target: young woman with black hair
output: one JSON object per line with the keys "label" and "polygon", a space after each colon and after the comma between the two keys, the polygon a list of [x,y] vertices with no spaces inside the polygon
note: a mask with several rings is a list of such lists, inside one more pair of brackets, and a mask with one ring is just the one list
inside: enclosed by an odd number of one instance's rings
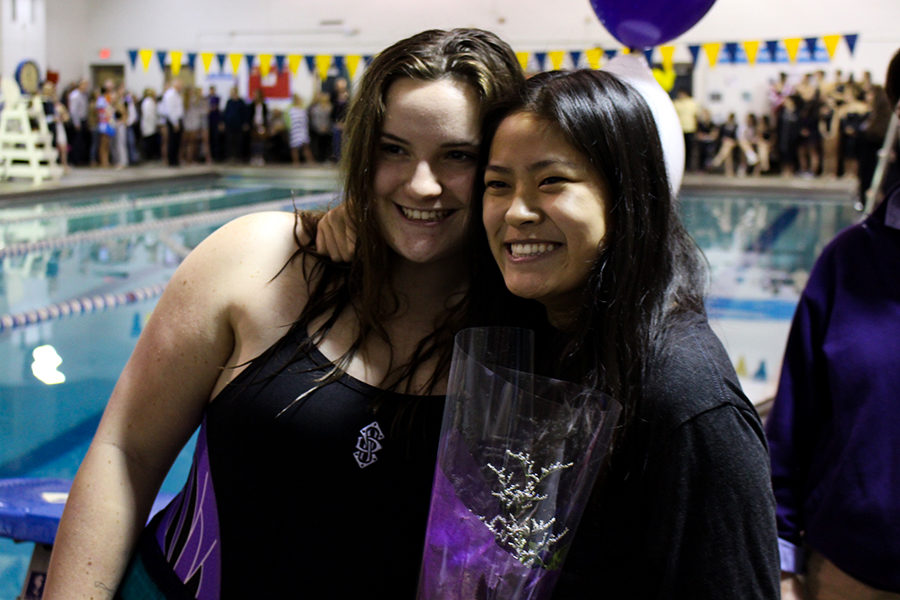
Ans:
{"label": "young woman with black hair", "polygon": [[778,598],[778,550],[766,442],[759,417],[743,393],[727,355],[706,321],[702,291],[707,281],[703,258],[681,224],[669,185],[656,126],[643,97],[617,77],[604,71],[549,72],[529,79],[521,98],[488,116],[483,143],[483,231],[476,227],[483,259],[493,255],[507,288],[516,296],[537,301],[544,307],[549,324],[543,370],[550,375],[596,387],[622,402],[624,409],[608,472],[599,481],[571,548],[554,598]]}

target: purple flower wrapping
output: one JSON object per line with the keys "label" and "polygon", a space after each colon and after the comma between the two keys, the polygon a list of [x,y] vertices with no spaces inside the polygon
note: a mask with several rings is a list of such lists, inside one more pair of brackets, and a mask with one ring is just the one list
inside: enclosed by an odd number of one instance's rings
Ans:
{"label": "purple flower wrapping", "polygon": [[530,368],[531,332],[503,329],[470,329],[457,335],[449,383],[417,597],[430,600],[472,599],[537,600],[550,597],[592,487],[605,458],[620,406],[601,394],[570,383],[535,376]]}

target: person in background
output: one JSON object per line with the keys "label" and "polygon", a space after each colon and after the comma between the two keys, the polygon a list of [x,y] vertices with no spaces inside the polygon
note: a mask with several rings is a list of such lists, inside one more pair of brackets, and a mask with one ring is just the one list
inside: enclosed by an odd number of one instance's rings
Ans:
{"label": "person in background", "polygon": [[66,108],[57,97],[55,84],[47,80],[42,87],[43,104],[48,126],[52,136],[54,146],[58,151],[60,163],[64,170],[68,171],[68,161],[69,147],[67,133],[67,124],[70,120],[69,114]]}
{"label": "person in background", "polygon": [[248,109],[250,126],[250,164],[254,166],[261,166],[265,164],[265,150],[269,129],[269,110],[262,89],[256,89],[253,100]]}
{"label": "person in background", "polygon": [[695,133],[694,140],[696,146],[694,153],[697,159],[699,168],[704,171],[708,170],[710,164],[716,153],[716,145],[718,138],[718,129],[712,120],[710,112],[707,108],[701,107],[698,113],[697,122],[697,129]]}
{"label": "person in background", "polygon": [[76,87],[72,89],[68,97],[68,105],[72,126],[71,142],[72,146],[71,156],[73,165],[80,166],[88,164],[90,160],[89,153],[91,141],[91,133],[88,122],[89,110],[89,82],[85,79],[81,79]]}
{"label": "person in background", "polygon": [[332,129],[331,159],[336,162],[340,159],[343,132],[347,109],[350,101],[350,97],[347,79],[340,77],[335,80],[335,85],[331,99],[332,111],[331,117]]}
{"label": "person in background", "polygon": [[210,85],[207,97],[208,107],[208,116],[207,131],[209,148],[209,152],[211,159],[217,162],[224,160],[224,127],[222,127],[222,114],[221,99],[215,87]]}
{"label": "person in background", "polygon": [[184,98],[182,94],[183,83],[180,79],[174,78],[164,93],[162,100],[162,112],[165,116],[167,132],[167,161],[169,166],[178,166],[180,162],[181,143],[183,130],[184,106]]}
{"label": "person in background", "polygon": [[858,201],[855,207],[860,211],[865,207],[867,194],[871,186],[879,158],[879,153],[887,133],[894,107],[890,103],[884,87],[877,85],[871,85],[866,92],[866,101],[868,105],[868,111],[860,127],[857,145],[858,169]]}
{"label": "person in background", "polygon": [[110,163],[110,157],[116,134],[115,126],[116,122],[115,112],[116,95],[114,81],[108,80],[104,85],[102,92],[97,97],[95,108],[97,119],[97,131],[98,135],[97,154],[98,162],[100,167],[108,167]]}
{"label": "person in background", "polygon": [[331,119],[332,113],[332,108],[328,93],[320,92],[308,110],[310,127],[311,147],[313,155],[318,163],[325,162],[331,155],[331,145],[333,140]]}
{"label": "person in background", "polygon": [[289,129],[289,142],[292,164],[296,165],[300,165],[300,158],[302,153],[304,163],[308,164],[312,164],[313,158],[310,147],[310,143],[309,124],[307,112],[303,107],[303,102],[301,97],[295,93],[292,98],[292,103],[288,111]]}
{"label": "person in background", "polygon": [[696,148],[694,140],[697,129],[697,118],[699,110],[699,106],[687,90],[681,87],[676,93],[676,97],[673,102],[679,119],[684,137],[685,147],[687,155],[686,161],[686,171],[693,171],[697,170],[700,164],[699,159],[696,154]]}
{"label": "person in background", "polygon": [[183,133],[181,149],[181,160],[186,164],[192,164],[197,161],[201,153],[201,145],[202,129],[207,119],[207,112],[208,103],[202,95],[202,90],[194,87],[188,87],[185,91],[185,109],[183,121]]}
{"label": "person in background", "polygon": [[236,162],[242,159],[242,140],[249,127],[246,118],[246,104],[239,94],[237,86],[231,88],[223,115],[223,123],[226,157],[229,162]]}
{"label": "person in background", "polygon": [[157,107],[156,92],[151,88],[146,88],[141,101],[140,118],[141,146],[143,156],[145,160],[156,160],[161,158],[161,150]]}
{"label": "person in background", "polygon": [[[813,267],[793,318],[774,404],[766,424],[772,467],[772,481],[776,499],[782,575],[781,591],[783,600],[900,600],[900,499],[898,484],[900,461],[900,277],[900,185],[887,190],[884,199],[866,220],[843,231],[826,246]],[[900,97],[900,50],[889,63],[885,86],[891,105],[896,106]]]}

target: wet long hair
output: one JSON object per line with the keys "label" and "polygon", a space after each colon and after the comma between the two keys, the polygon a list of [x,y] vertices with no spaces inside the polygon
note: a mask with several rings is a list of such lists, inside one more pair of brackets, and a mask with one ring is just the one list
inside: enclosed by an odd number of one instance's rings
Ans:
{"label": "wet long hair", "polygon": [[[391,345],[383,323],[397,314],[401,305],[391,286],[392,267],[396,257],[385,241],[376,216],[373,185],[377,162],[377,153],[385,117],[385,100],[390,86],[400,78],[426,82],[448,79],[468,85],[476,92],[480,102],[479,118],[492,106],[515,95],[525,81],[516,56],[509,46],[492,33],[480,29],[462,28],[448,31],[428,30],[396,43],[377,55],[367,69],[349,107],[345,125],[341,164],[343,184],[343,202],[357,239],[355,256],[348,265],[338,265],[321,256],[313,261],[304,261],[305,275],[311,286],[309,299],[295,326],[304,327],[323,315],[331,315],[310,335],[307,346],[317,345],[333,326],[342,312],[352,310],[359,325],[358,332],[349,350],[335,362],[335,368],[323,379],[323,383],[338,378],[369,336],[376,335]],[[463,300],[448,299],[447,309],[432,333],[420,341],[412,357],[401,365],[391,356],[391,368],[383,387],[410,393],[412,377],[425,361],[438,359],[427,386],[429,392],[446,375],[449,367],[453,336],[465,323],[469,304]],[[316,222],[314,216],[297,215],[305,231],[314,239]],[[295,256],[314,253],[310,247],[302,247]]]}
{"label": "wet long hair", "polygon": [[[707,283],[705,259],[682,225],[668,179],[659,135],[651,112],[642,96],[624,81],[604,71],[581,70],[569,72],[545,72],[530,79],[517,99],[496,109],[486,117],[482,143],[482,168],[486,163],[493,137],[504,118],[517,113],[529,113],[557,128],[587,160],[607,185],[606,231],[584,287],[576,330],[560,333],[550,374],[604,391],[623,403],[622,429],[626,432],[641,399],[643,377],[671,317],[684,310],[704,314],[703,292]],[[473,225],[482,239],[479,256],[491,257],[482,224]],[[480,211],[483,188],[476,195]],[[478,179],[483,187],[483,170]]]}

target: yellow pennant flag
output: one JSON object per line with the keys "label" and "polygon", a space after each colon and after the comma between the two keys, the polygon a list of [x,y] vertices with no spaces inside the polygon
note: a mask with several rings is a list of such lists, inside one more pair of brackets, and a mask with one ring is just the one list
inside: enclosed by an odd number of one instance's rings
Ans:
{"label": "yellow pennant flag", "polygon": [[702,44],[703,49],[705,52],[709,62],[710,67],[714,67],[718,61],[718,56],[720,52],[722,44],[721,42],[710,42]]}
{"label": "yellow pennant flag", "polygon": [[665,70],[665,69],[654,68],[652,71],[653,76],[659,84],[666,92],[670,92],[673,88],[675,83],[677,74],[674,69]]}
{"label": "yellow pennant flag", "polygon": [[632,50],[628,47],[625,47],[620,50],[620,54],[626,54],[624,55],[631,54]]}
{"label": "yellow pennant flag", "polygon": [[565,57],[565,51],[548,51],[548,57],[549,57],[554,70],[560,70],[562,66],[563,61]]}
{"label": "yellow pennant flag", "polygon": [[179,50],[170,50],[169,54],[171,61],[170,69],[173,76],[178,76],[181,66],[183,52]]}
{"label": "yellow pennant flag", "polygon": [[345,59],[345,63],[347,67],[350,78],[353,79],[354,77],[361,59],[361,55],[346,55]]}
{"label": "yellow pennant flag", "polygon": [[230,53],[228,56],[232,69],[233,74],[238,74],[241,62],[243,58],[243,54],[239,53]]}
{"label": "yellow pennant flag", "polygon": [[153,49],[139,49],[139,55],[143,68],[145,72],[148,70],[150,62],[152,58],[153,54]]}
{"label": "yellow pennant flag", "polygon": [[259,63],[260,73],[263,78],[267,77],[270,71],[273,54],[259,54]]}
{"label": "yellow pennant flag", "polygon": [[593,48],[585,51],[585,56],[587,61],[590,68],[596,70],[600,68],[601,61],[603,54],[602,49],[598,48]]}
{"label": "yellow pennant flag", "polygon": [[834,34],[830,35],[824,35],[823,38],[824,44],[828,53],[829,58],[833,58],[837,48],[842,36],[838,34]]}
{"label": "yellow pennant flag", "polygon": [[332,59],[332,55],[316,55],[315,58],[316,70],[320,77],[323,81],[327,78],[329,69],[331,65]]}
{"label": "yellow pennant flag", "polygon": [[797,59],[799,47],[802,40],[801,38],[786,38],[783,40],[790,62],[795,63]]}
{"label": "yellow pennant flag", "polygon": [[760,45],[760,41],[756,40],[751,41],[746,41],[742,42],[742,43],[748,62],[751,66],[755,65],[757,58]]}
{"label": "yellow pennant flag", "polygon": [[211,52],[201,52],[200,55],[202,64],[205,72],[209,72],[212,60],[215,54]]}
{"label": "yellow pennant flag", "polygon": [[516,52],[516,55],[522,70],[527,72],[527,67],[530,57],[530,52]]}
{"label": "yellow pennant flag", "polygon": [[675,49],[675,45],[667,45],[665,46],[660,46],[659,49],[662,58],[662,62],[663,70],[667,72],[673,70],[673,57]]}
{"label": "yellow pennant flag", "polygon": [[296,76],[298,68],[302,59],[302,56],[297,54],[291,54],[287,56],[288,60],[288,66],[290,71],[292,75]]}

